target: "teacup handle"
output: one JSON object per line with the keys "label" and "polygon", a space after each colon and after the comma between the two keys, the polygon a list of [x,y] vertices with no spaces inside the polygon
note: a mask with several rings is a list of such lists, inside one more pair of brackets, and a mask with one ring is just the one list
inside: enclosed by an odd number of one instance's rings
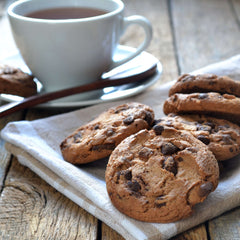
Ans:
{"label": "teacup handle", "polygon": [[152,38],[152,27],[150,22],[144,17],[136,15],[132,16],[123,18],[123,29],[122,33],[124,33],[128,26],[134,24],[140,25],[143,29],[145,33],[145,38],[144,40],[136,50],[123,59],[117,61],[113,61],[111,68],[114,68],[123,64],[127,62],[132,59],[138,55],[144,50],[146,49],[150,42]]}

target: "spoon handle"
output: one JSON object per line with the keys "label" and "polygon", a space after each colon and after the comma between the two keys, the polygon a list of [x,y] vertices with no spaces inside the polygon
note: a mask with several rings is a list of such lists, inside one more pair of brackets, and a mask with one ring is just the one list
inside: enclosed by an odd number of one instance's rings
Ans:
{"label": "spoon handle", "polygon": [[100,89],[107,87],[118,86],[143,80],[152,75],[156,72],[157,64],[155,64],[150,68],[144,72],[139,75],[133,75],[129,77],[119,77],[119,79],[116,75],[114,78],[109,78],[104,80],[100,80],[92,83],[71,88],[60,90],[58,91],[39,94],[29,97],[25,98],[21,101],[9,103],[2,106],[0,106],[0,117],[3,117],[23,109],[28,108],[35,106],[39,104],[45,103],[49,101],[76,94],[90,91]]}

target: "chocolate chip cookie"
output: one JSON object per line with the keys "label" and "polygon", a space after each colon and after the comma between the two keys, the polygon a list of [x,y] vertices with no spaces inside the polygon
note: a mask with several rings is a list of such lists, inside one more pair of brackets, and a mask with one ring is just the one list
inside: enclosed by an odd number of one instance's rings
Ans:
{"label": "chocolate chip cookie", "polygon": [[201,74],[194,76],[195,75],[185,74],[181,76],[180,76],[175,84],[170,88],[169,92],[169,96],[170,96],[176,93],[192,93],[197,92],[201,93],[206,92],[218,92],[224,94],[229,94],[234,95],[238,97],[240,97],[240,81],[236,81],[226,76],[219,76],[212,74]]}
{"label": "chocolate chip cookie", "polygon": [[185,114],[191,113],[189,114],[203,114],[210,115],[214,117],[225,119],[235,123],[239,125],[240,123],[240,98],[233,95],[227,94],[222,94],[215,92],[211,92],[207,93],[198,93],[184,94],[178,93],[174,94],[166,99],[163,106],[163,110],[166,115],[170,113]]}
{"label": "chocolate chip cookie", "polygon": [[208,146],[209,150],[212,151],[218,161],[226,160],[235,156],[240,153],[240,127],[237,125],[225,120],[202,115],[181,115],[169,114],[169,115],[160,119],[154,122],[158,125],[172,127],[178,130],[185,130],[190,132],[194,136]]}
{"label": "chocolate chip cookie", "polygon": [[136,103],[129,103],[111,108],[107,111],[99,115],[96,119],[81,127],[63,141],[60,146],[64,159],[70,163],[77,164],[87,163],[109,156],[115,148],[122,140],[130,135],[135,133],[142,129],[150,128],[154,120],[154,113],[152,109],[144,104]]}
{"label": "chocolate chip cookie", "polygon": [[129,216],[138,220],[150,222],[171,222],[176,221],[191,215],[193,206],[198,203],[204,201],[207,196],[217,187],[219,175],[218,163],[215,157],[205,144],[198,140],[187,131],[182,131],[171,128],[155,125],[152,130],[142,130],[135,134],[130,136],[122,141],[111,154],[106,171],[106,184],[108,193],[111,200],[115,207],[121,212]]}
{"label": "chocolate chip cookie", "polygon": [[31,96],[37,93],[37,86],[34,80],[33,81],[33,76],[29,75],[30,74],[25,73],[19,69],[11,66],[5,65],[1,65],[0,63],[0,93],[10,94],[25,97]]}

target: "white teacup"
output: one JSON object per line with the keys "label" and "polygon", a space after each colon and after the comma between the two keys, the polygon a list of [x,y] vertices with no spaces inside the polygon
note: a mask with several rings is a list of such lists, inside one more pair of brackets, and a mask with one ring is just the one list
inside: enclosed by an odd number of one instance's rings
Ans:
{"label": "white teacup", "polygon": [[[31,71],[36,78],[41,81],[46,91],[52,91],[89,83],[98,80],[103,73],[130,60],[142,52],[149,45],[152,35],[152,29],[151,25],[147,19],[141,16],[123,17],[124,5],[120,0],[22,0],[14,3],[8,9],[8,14],[13,35],[17,46],[24,60]],[[145,39],[135,52],[131,53],[120,61],[114,61],[113,58],[121,36],[130,24],[138,24],[144,29],[145,35]],[[60,8],[73,8],[77,9],[80,8],[92,8],[104,11],[105,13],[96,16],[72,19],[72,16],[64,20],[62,15],[59,19],[49,19],[31,17],[26,16],[36,11],[43,10],[46,15],[45,9]]]}

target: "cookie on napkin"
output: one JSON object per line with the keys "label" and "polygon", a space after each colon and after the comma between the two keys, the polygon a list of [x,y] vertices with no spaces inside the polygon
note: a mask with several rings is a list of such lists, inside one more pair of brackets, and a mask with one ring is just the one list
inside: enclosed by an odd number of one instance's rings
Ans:
{"label": "cookie on napkin", "polygon": [[203,115],[193,115],[195,114],[187,115],[182,115],[170,114],[167,116],[162,118],[155,121],[156,125],[163,126],[172,127],[178,130],[185,130],[190,132],[194,136],[208,146],[209,150],[212,151],[218,161],[221,161],[229,159],[239,154],[240,152],[240,128],[239,126],[228,121],[223,119],[219,119]]}
{"label": "cookie on napkin", "polygon": [[37,92],[37,86],[32,76],[24,72],[18,68],[12,66],[0,64],[0,93],[10,94],[24,97],[28,97],[36,94]]}
{"label": "cookie on napkin", "polygon": [[64,159],[69,162],[75,164],[81,164],[90,162],[109,156],[118,144],[125,138],[141,130],[150,128],[154,120],[154,111],[148,106],[143,104],[132,102],[133,103],[128,103],[115,107],[109,109],[101,114],[94,120],[79,128],[75,131],[62,142],[60,146]]}
{"label": "cookie on napkin", "polygon": [[205,144],[198,140],[187,131],[179,131],[171,128],[155,125],[152,130],[142,130],[135,134],[130,136],[122,141],[115,149],[111,155],[106,170],[106,185],[109,196],[114,206],[121,212],[129,216],[138,220],[150,222],[173,222],[189,216],[192,213],[194,205],[203,201],[218,185],[219,172],[217,160]]}

